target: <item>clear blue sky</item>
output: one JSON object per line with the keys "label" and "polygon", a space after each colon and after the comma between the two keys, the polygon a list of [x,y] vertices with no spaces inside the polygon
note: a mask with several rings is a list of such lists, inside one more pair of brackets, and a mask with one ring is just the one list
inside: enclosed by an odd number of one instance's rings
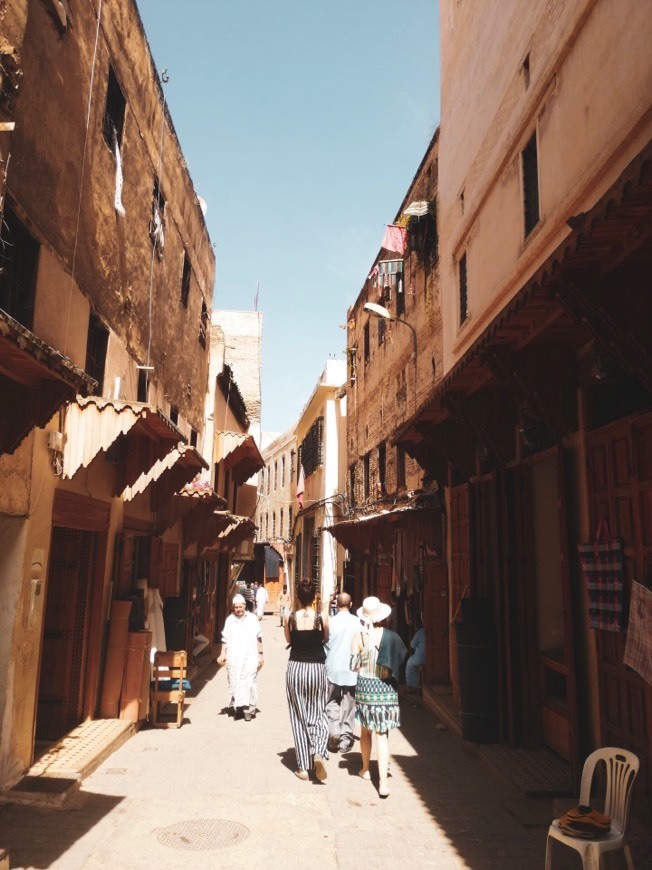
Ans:
{"label": "clear blue sky", "polygon": [[215,308],[252,311],[258,283],[263,326],[262,430],[283,432],[296,422],[329,356],[344,359],[346,310],[357,298],[382,241],[385,224],[393,220],[439,121],[439,29],[437,0],[184,0],[136,0],[159,74],[167,67],[166,98],[197,194],[208,202],[207,223],[216,254]]}

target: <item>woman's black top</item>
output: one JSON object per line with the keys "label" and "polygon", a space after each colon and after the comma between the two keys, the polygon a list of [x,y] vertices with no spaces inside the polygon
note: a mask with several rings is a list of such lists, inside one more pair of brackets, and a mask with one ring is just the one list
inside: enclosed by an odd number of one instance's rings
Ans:
{"label": "woman's black top", "polygon": [[321,614],[316,612],[312,630],[298,630],[296,624],[296,613],[292,612],[289,617],[290,645],[291,649],[289,657],[290,661],[324,663],[327,658],[323,644],[324,640],[324,628]]}

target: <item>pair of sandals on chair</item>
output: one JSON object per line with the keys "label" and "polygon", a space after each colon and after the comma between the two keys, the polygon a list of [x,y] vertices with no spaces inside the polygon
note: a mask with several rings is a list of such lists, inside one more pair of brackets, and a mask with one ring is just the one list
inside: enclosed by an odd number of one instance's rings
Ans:
{"label": "pair of sandals on chair", "polygon": [[606,835],[611,830],[611,817],[599,812],[590,806],[584,805],[579,805],[562,814],[558,820],[559,827],[562,832],[570,836],[589,839]]}

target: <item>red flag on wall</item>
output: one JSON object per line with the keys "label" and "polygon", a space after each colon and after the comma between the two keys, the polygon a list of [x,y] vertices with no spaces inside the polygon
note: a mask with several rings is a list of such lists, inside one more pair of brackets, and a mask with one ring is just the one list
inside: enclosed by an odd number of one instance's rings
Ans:
{"label": "red flag on wall", "polygon": [[301,464],[300,468],[296,491],[296,498],[301,508],[303,508],[303,498],[305,486],[305,479],[303,467]]}

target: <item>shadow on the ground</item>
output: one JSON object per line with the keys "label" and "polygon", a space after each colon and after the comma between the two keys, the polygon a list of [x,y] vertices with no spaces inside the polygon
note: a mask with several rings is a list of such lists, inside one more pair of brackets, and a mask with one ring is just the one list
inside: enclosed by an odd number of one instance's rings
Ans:
{"label": "shadow on the ground", "polygon": [[[38,870],[49,868],[77,843],[122,801],[122,797],[85,793],[78,807],[72,812],[65,812],[65,824],[52,824],[53,815],[63,820],[61,809],[47,809],[8,804],[0,808],[0,844],[10,852],[10,867],[15,868],[34,868]],[[85,866],[85,860],[73,862],[69,866]]]}
{"label": "shadow on the ground", "polygon": [[[446,835],[468,867],[474,870],[521,870],[533,855],[544,861],[547,833],[553,814],[552,796],[528,798],[500,779],[491,768],[479,759],[473,748],[447,730],[438,730],[436,719],[417,702],[401,698],[402,733],[414,750],[414,754],[392,755],[391,765],[400,768],[433,819]],[[568,848],[555,851],[555,870],[568,870],[578,867],[576,853]],[[349,771],[353,762],[354,771],[360,757],[355,751],[352,759],[346,758],[345,765]],[[372,782],[377,783],[377,767],[372,760],[371,769]],[[632,836],[631,843],[635,866],[637,861],[635,842]],[[639,850],[638,860],[646,866]]]}

